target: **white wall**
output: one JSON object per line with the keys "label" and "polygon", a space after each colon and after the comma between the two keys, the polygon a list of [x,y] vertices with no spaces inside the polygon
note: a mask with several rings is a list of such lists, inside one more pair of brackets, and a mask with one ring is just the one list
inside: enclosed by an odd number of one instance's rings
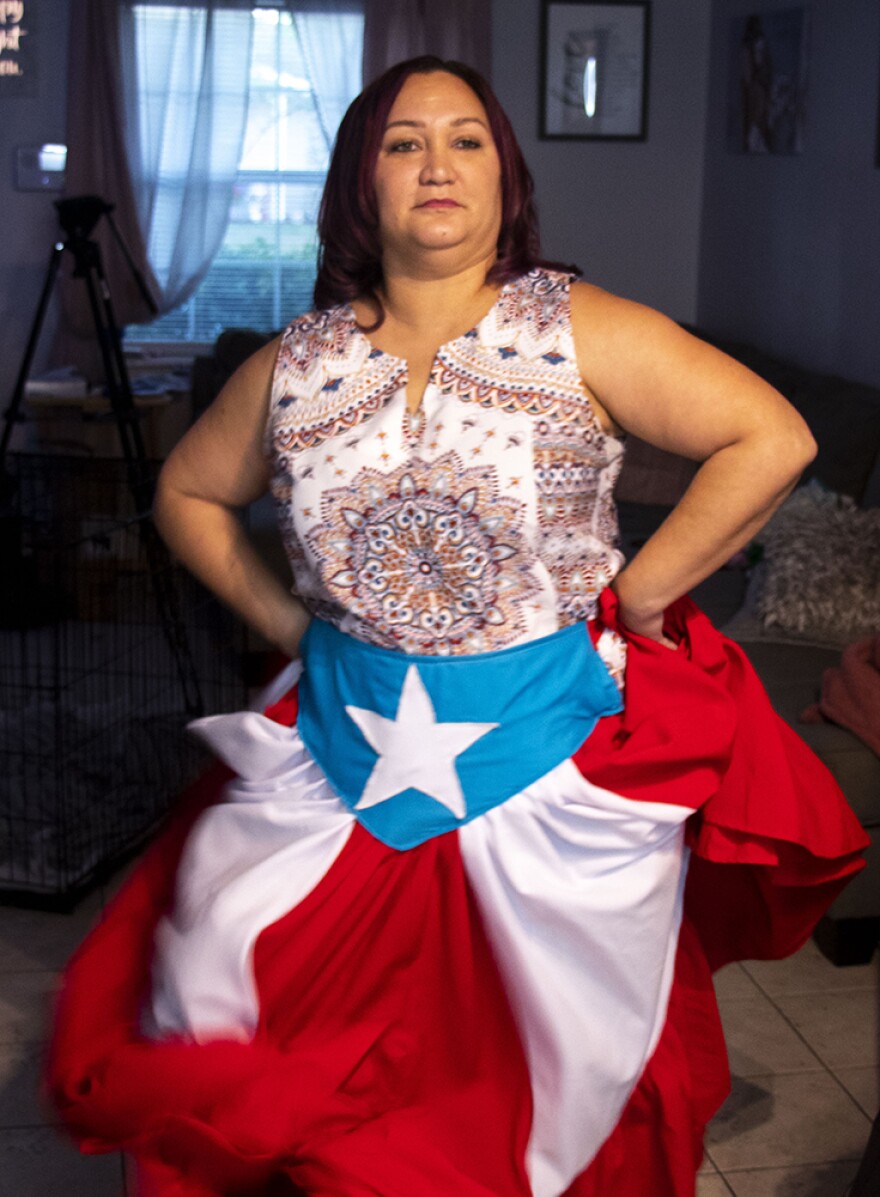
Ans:
{"label": "white wall", "polygon": [[730,25],[735,14],[796,6],[793,0],[714,0],[698,317],[710,331],[748,341],[811,367],[880,385],[880,169],[875,164],[880,76],[880,4],[875,0],[813,0],[807,5],[811,19],[809,67],[804,148],[797,156],[762,156],[731,153],[724,147]]}
{"label": "white wall", "polygon": [[[14,184],[15,150],[17,146],[65,141],[67,42],[69,0],[29,0],[25,11],[31,10],[37,62],[36,94],[31,97],[0,95],[0,212],[3,218],[0,239],[0,412],[7,407],[35,313],[53,245],[60,230],[52,200],[57,194],[15,191]],[[48,319],[38,348],[42,357],[48,348],[51,331]]]}
{"label": "white wall", "polygon": [[696,317],[710,24],[710,5],[704,0],[654,0],[652,7],[647,141],[643,142],[543,141],[538,138],[540,3],[536,0],[493,0],[493,85],[513,123],[535,178],[545,253],[550,257],[578,263],[586,279],[660,309],[678,320],[693,321]]}

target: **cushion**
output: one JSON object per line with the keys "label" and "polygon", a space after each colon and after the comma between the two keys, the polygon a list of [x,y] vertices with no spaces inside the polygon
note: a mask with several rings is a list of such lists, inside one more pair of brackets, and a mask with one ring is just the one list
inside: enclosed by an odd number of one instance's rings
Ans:
{"label": "cushion", "polygon": [[[758,536],[764,555],[750,586],[745,606],[765,633],[781,633],[787,638],[806,639],[816,643],[845,644],[880,630],[880,509],[859,510],[850,498],[828,491],[815,481],[793,493]],[[743,638],[743,631],[736,628],[737,638]]]}

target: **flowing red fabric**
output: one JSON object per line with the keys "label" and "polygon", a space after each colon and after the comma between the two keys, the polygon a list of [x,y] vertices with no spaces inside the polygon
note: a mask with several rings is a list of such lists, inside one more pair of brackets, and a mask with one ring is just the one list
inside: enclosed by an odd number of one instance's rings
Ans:
{"label": "flowing red fabric", "polygon": [[[386,848],[358,827],[313,893],[258,938],[254,963],[262,1017],[254,1043],[149,1041],[139,1031],[139,1013],[148,990],[154,927],[172,901],[174,875],[187,832],[200,811],[219,794],[224,774],[217,769],[193,792],[68,966],[59,995],[47,1080],[56,1109],[85,1152],[123,1149],[138,1157],[140,1197],[449,1197],[529,1197],[524,1158],[532,1113],[524,1057],[495,962],[465,876],[454,832],[402,853]],[[681,645],[677,652],[629,634],[626,711],[601,722],[574,759],[589,780],[628,796],[693,806],[688,839],[693,850],[675,978],[662,1038],[616,1128],[567,1196],[692,1197],[704,1126],[727,1092],[726,1059],[708,969],[731,958],[783,954],[803,942],[825,905],[858,867],[864,836],[829,775],[773,712],[741,652],[684,600],[669,611],[669,631]],[[295,697],[268,712],[287,725],[296,719]],[[616,627],[615,601],[605,592],[601,620]]]}
{"label": "flowing red fabric", "polygon": [[691,600],[683,597],[667,610],[666,632],[678,645],[678,652],[628,631],[618,620],[616,597],[607,589],[600,596],[600,622],[621,632],[628,642],[625,711],[602,721],[573,759],[589,780],[629,797],[685,804],[697,812],[688,823],[688,843],[692,850],[685,901],[713,970],[736,959],[781,958],[801,947],[828,906],[864,863],[862,854],[869,841],[830,772],[773,709],[761,682],[740,646],[720,634]]}

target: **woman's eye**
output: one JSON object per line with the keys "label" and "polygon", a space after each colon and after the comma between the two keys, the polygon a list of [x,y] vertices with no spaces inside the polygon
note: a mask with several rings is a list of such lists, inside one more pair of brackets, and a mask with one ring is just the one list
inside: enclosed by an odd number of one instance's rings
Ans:
{"label": "woman's eye", "polygon": [[391,143],[388,147],[388,152],[393,153],[404,152],[408,152],[417,148],[417,143],[409,138]]}
{"label": "woman's eye", "polygon": [[472,138],[461,138],[455,143],[458,148],[469,149],[478,149],[481,147],[481,143],[477,140]]}

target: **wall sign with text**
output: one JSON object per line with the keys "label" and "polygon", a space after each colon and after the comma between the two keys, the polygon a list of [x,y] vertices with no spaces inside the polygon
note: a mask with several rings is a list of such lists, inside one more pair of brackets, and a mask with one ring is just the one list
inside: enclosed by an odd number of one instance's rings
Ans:
{"label": "wall sign with text", "polygon": [[34,39],[34,30],[37,0],[0,0],[0,95],[34,96],[36,81]]}

